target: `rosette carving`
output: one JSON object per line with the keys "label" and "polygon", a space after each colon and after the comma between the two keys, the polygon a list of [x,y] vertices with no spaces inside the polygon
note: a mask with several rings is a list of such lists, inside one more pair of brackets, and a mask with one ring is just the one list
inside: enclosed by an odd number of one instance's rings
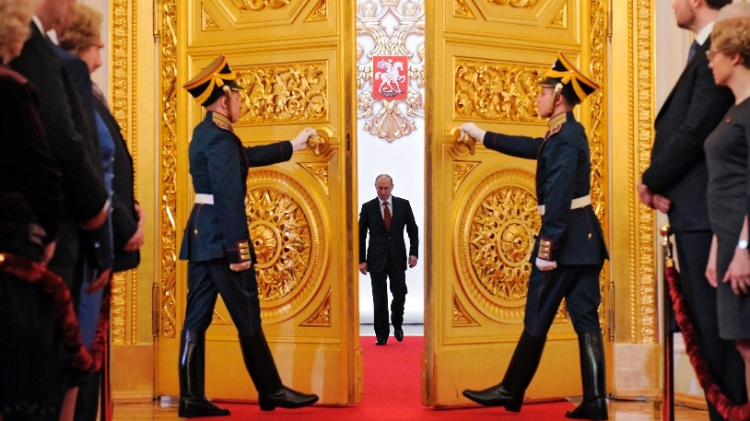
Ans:
{"label": "rosette carving", "polygon": [[459,214],[459,226],[458,240],[455,245],[459,263],[461,282],[470,301],[486,315],[496,320],[506,322],[520,322],[523,318],[523,312],[531,267],[528,261],[537,234],[541,226],[541,219],[537,210],[537,202],[534,192],[534,174],[521,170],[504,170],[489,176],[471,192],[466,205]]}
{"label": "rosette carving", "polygon": [[275,171],[252,171],[248,181],[248,193],[246,199],[246,209],[251,240],[257,255],[255,266],[260,300],[262,304],[262,316],[264,320],[286,319],[292,316],[306,304],[318,288],[321,282],[327,240],[319,208],[303,187],[290,177]]}

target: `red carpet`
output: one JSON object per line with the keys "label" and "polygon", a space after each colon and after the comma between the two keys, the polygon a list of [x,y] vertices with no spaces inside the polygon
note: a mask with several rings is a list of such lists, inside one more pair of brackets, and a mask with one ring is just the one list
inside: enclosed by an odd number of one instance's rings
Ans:
{"label": "red carpet", "polygon": [[364,354],[364,394],[362,403],[349,407],[332,407],[316,406],[294,410],[278,409],[272,412],[263,412],[254,404],[220,403],[232,412],[231,417],[211,418],[201,418],[207,420],[248,420],[252,419],[267,420],[326,421],[389,421],[456,420],[464,421],[495,420],[520,421],[567,420],[564,415],[567,410],[573,409],[573,405],[566,401],[529,404],[525,405],[520,413],[510,413],[501,408],[484,408],[479,406],[459,409],[435,409],[423,406],[421,402],[421,355],[423,344],[423,336],[407,336],[401,344],[391,337],[386,346],[374,346],[375,337],[362,337],[361,342]]}

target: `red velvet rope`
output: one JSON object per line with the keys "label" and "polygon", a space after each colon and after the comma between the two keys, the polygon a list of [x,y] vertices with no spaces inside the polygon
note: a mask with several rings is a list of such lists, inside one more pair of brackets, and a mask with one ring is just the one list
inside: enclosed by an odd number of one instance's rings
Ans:
{"label": "red velvet rope", "polygon": [[672,299],[675,318],[684,338],[687,353],[696,373],[699,383],[705,392],[709,401],[714,405],[721,416],[730,421],[745,421],[750,420],[750,403],[736,404],[729,399],[716,384],[714,379],[702,354],[698,348],[693,325],[689,317],[682,291],[682,287],[679,278],[679,274],[674,267],[666,267],[665,273],[669,288],[669,292]]}
{"label": "red velvet rope", "polygon": [[26,259],[3,252],[0,256],[0,270],[33,284],[38,284],[43,292],[50,295],[53,299],[55,311],[59,318],[62,330],[64,334],[63,343],[73,363],[79,370],[89,373],[98,371],[102,366],[104,351],[107,344],[107,333],[109,326],[110,290],[108,287],[102,298],[101,308],[95,336],[90,351],[83,344],[81,332],[73,306],[69,288],[61,278],[41,265]]}

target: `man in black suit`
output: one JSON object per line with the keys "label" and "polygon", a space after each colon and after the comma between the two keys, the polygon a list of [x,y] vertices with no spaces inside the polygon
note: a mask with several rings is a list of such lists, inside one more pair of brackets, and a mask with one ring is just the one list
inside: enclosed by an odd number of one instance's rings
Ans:
{"label": "man in black suit", "polygon": [[[394,336],[400,343],[403,339],[403,321],[405,297],[407,293],[405,274],[407,263],[407,256],[403,233],[405,227],[410,243],[408,258],[408,265],[411,269],[416,266],[418,258],[418,228],[409,201],[391,195],[393,180],[388,174],[381,174],[376,178],[375,185],[378,197],[362,205],[359,217],[359,248],[360,260],[359,271],[363,274],[370,272],[374,309],[374,327],[376,335],[376,345],[385,345],[389,336],[387,282],[390,278],[390,286],[393,297],[391,305],[391,319],[394,329]],[[370,237],[366,248],[367,233]]]}
{"label": "man in black suit", "polygon": [[[67,220],[64,224],[55,252],[49,267],[71,284],[74,277],[74,268],[80,252],[79,234],[76,225],[86,231],[102,225],[107,217],[109,202],[97,157],[90,156],[90,140],[83,137],[81,131],[87,124],[80,119],[85,115],[77,95],[68,94],[75,91],[65,68],[54,52],[53,46],[45,34],[45,30],[56,27],[68,7],[68,0],[42,0],[38,5],[31,27],[31,36],[24,46],[20,56],[10,63],[11,67],[31,81],[39,92],[41,119],[47,133],[50,148],[62,175]],[[76,285],[71,285],[71,291],[77,291]]]}
{"label": "man in black suit", "polygon": [[[649,168],[643,174],[638,189],[641,200],[644,204],[667,214],[675,236],[682,284],[687,307],[696,330],[699,346],[717,383],[732,401],[739,403],[746,401],[743,363],[732,343],[718,338],[716,290],[710,286],[705,274],[712,238],[707,211],[706,191],[708,178],[703,146],[705,140],[721,120],[733,101],[732,93],[726,88],[715,85],[706,55],[710,47],[710,35],[718,10],[732,0],[675,0],[673,7],[678,25],[693,32],[695,38],[687,65],[657,116],[655,123],[655,139]],[[723,420],[709,401],[710,420]]]}

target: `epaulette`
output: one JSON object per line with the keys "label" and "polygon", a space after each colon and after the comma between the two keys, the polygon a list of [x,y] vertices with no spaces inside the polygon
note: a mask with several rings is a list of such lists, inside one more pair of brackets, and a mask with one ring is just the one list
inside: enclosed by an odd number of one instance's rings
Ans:
{"label": "epaulette", "polygon": [[548,123],[549,131],[549,136],[560,132],[564,124],[567,120],[567,113],[562,113],[550,119]]}
{"label": "epaulette", "polygon": [[221,129],[228,131],[233,131],[231,121],[226,117],[218,113],[215,112],[211,115],[213,116],[212,120],[215,125]]}

